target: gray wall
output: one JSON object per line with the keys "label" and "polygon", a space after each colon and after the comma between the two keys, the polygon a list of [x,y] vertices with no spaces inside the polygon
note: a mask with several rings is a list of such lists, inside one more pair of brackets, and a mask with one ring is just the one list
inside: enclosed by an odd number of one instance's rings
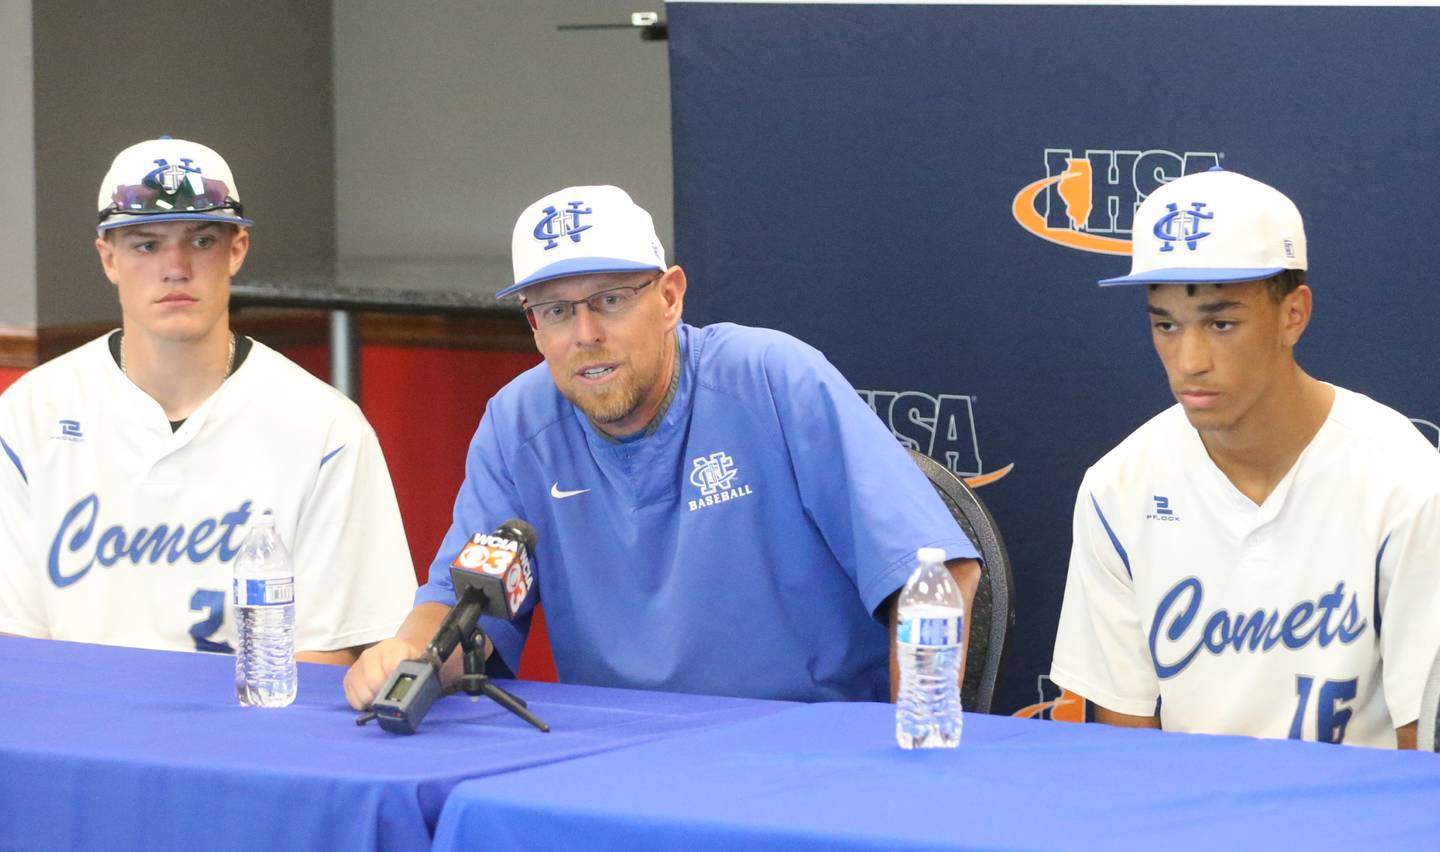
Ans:
{"label": "gray wall", "polygon": [[36,319],[36,303],[34,141],[31,0],[0,0],[0,173],[5,174],[5,201],[0,206],[0,325],[34,327]]}
{"label": "gray wall", "polygon": [[636,30],[556,31],[556,24],[628,21],[631,10],[664,10],[660,0],[588,0],[582,3],[528,0],[437,0],[422,6],[385,0],[337,0],[335,17],[338,238],[341,257],[506,256],[515,218],[525,206],[549,191],[573,184],[614,183],[624,188],[653,214],[667,251],[673,247],[668,58],[665,42],[643,42]]}
{"label": "gray wall", "polygon": [[114,154],[130,144],[166,133],[216,147],[230,164],[247,210],[256,220],[248,270],[274,270],[297,258],[334,257],[332,18],[329,3],[282,0],[41,0],[34,9],[35,182],[42,202],[37,210],[38,320],[40,326],[119,319],[114,291],[101,273],[93,248],[96,192]]}
{"label": "gray wall", "polygon": [[[636,8],[662,9],[660,0],[437,0],[425,3],[384,0],[333,0],[269,0],[41,0],[16,0],[0,0],[0,163],[10,177],[10,200],[0,214],[0,325],[49,326],[119,320],[118,306],[92,249],[95,193],[113,155],[128,144],[165,133],[210,144],[227,157],[255,226],[248,273],[259,274],[350,257],[508,256],[511,227],[519,210],[545,192],[572,183],[610,182],[623,186],[654,214],[663,242],[673,245],[668,65],[665,43],[643,42],[635,30],[558,32],[556,24],[625,21]],[[22,202],[38,191],[39,206]]]}

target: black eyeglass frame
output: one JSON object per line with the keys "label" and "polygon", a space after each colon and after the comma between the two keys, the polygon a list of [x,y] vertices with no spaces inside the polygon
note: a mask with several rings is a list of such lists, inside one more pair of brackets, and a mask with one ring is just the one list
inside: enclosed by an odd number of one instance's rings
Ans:
{"label": "black eyeglass frame", "polygon": [[[632,291],[632,296],[638,295],[640,291],[664,278],[667,272],[663,272],[657,276],[639,285],[628,285],[606,289],[592,294],[584,299],[574,300],[549,300],[524,307],[524,314],[532,330],[536,331],[546,328],[560,327],[573,318],[579,305],[584,303],[589,310],[601,316],[612,316],[617,314],[596,308],[595,300],[620,291]],[[565,319],[555,325],[541,326],[535,318],[535,310],[561,304],[569,306],[569,312]]]}

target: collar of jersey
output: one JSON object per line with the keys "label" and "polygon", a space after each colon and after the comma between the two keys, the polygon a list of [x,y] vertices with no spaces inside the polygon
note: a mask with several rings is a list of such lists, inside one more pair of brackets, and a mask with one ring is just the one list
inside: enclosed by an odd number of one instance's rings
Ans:
{"label": "collar of jersey", "polygon": [[[1342,402],[1343,389],[1336,387],[1332,405],[1324,423],[1300,453],[1285,474],[1262,504],[1258,505],[1240,491],[1209,455],[1198,431],[1186,422],[1185,434],[1187,462],[1185,466],[1188,470],[1201,471],[1212,481],[1212,487],[1223,493],[1248,521],[1252,530],[1275,521],[1286,504],[1294,482],[1308,458],[1315,453],[1314,448],[1328,439],[1329,433],[1338,427],[1332,425],[1338,409],[1348,406],[1348,400]],[[1183,410],[1177,403],[1174,408],[1183,419]]]}

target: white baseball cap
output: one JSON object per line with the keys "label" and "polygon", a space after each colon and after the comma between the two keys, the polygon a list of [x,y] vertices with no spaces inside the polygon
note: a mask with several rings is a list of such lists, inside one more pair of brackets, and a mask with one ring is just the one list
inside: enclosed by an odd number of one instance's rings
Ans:
{"label": "white baseball cap", "polygon": [[496,297],[504,297],[530,285],[566,276],[607,272],[626,272],[650,269],[666,270],[664,250],[656,234],[652,217],[634,202],[626,192],[615,186],[576,186],[551,193],[527,207],[517,220],[512,239],[513,284],[499,291]]}
{"label": "white baseball cap", "polygon": [[233,175],[223,158],[209,147],[193,142],[164,136],[130,146],[116,156],[100,187],[97,204],[99,215],[98,232],[144,222],[183,220],[214,221],[250,226],[253,221],[244,217]]}
{"label": "white baseball cap", "polygon": [[1208,171],[1184,176],[1161,186],[1146,198],[1135,215],[1132,239],[1132,266],[1130,275],[1099,281],[1101,286],[1148,284],[1233,283],[1267,278],[1287,269],[1307,269],[1306,243],[1301,215],[1292,201],[1272,187],[1242,175],[1215,167]]}

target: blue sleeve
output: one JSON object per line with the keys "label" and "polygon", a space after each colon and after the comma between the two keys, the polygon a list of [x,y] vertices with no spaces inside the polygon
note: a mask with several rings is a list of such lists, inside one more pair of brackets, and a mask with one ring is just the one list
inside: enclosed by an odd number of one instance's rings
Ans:
{"label": "blue sleeve", "polygon": [[866,607],[874,614],[887,597],[901,587],[914,569],[916,550],[921,547],[943,547],[949,559],[979,558],[978,552],[903,447],[843,377],[817,350],[797,341],[791,346],[770,346],[765,358],[766,371],[777,413],[792,460],[802,503],[836,558],[855,583]]}
{"label": "blue sleeve", "polygon": [[[507,519],[521,516],[518,496],[510,476],[495,423],[495,419],[488,406],[467,451],[465,478],[455,500],[451,524],[430,566],[427,582],[417,590],[414,603],[437,602],[453,606],[455,599],[449,568],[467,541],[477,532],[491,532]],[[510,673],[518,671],[520,655],[527,637],[530,619],[528,613],[514,622],[484,617],[481,624]],[[532,593],[532,601],[538,601],[538,581]]]}

